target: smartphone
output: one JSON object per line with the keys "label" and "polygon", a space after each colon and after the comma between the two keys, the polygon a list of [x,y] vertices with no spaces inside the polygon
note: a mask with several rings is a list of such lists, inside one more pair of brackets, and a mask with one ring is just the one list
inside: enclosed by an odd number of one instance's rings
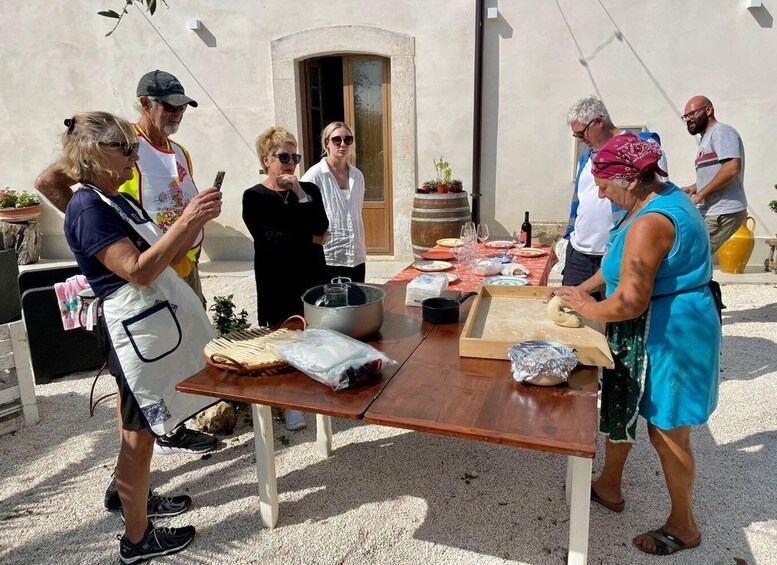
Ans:
{"label": "smartphone", "polygon": [[216,176],[213,185],[213,187],[220,191],[224,176],[225,176],[225,172],[223,171],[219,171]]}

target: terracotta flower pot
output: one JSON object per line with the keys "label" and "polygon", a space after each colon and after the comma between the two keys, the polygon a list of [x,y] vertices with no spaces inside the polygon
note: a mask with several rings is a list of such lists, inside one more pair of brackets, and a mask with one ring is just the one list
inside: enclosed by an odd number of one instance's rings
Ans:
{"label": "terracotta flower pot", "polygon": [[42,204],[35,205],[22,208],[6,208],[0,209],[0,220],[10,223],[18,223],[30,221],[38,218],[42,212],[43,208]]}
{"label": "terracotta flower pot", "polygon": [[437,192],[441,194],[444,194],[449,192],[449,185],[438,182],[436,184]]}

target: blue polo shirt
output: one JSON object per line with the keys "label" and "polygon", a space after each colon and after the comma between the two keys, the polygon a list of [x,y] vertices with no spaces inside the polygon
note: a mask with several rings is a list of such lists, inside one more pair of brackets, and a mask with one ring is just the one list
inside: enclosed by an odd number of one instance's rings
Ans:
{"label": "blue polo shirt", "polygon": [[[86,277],[96,295],[101,298],[105,298],[128,282],[108,269],[94,256],[97,252],[124,238],[129,238],[141,253],[150,247],[119,215],[113,208],[103,201],[95,191],[88,187],[82,187],[75,192],[66,210],[64,225],[65,237],[81,271]],[[138,216],[126,198],[132,198],[122,194],[115,196],[105,196],[118,205],[128,217]],[[144,218],[150,220],[145,212],[141,209]]]}

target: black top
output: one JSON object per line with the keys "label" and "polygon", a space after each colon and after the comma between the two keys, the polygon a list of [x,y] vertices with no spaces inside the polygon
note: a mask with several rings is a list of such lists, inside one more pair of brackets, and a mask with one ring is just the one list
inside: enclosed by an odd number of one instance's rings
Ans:
{"label": "black top", "polygon": [[259,324],[277,325],[291,315],[302,311],[301,295],[308,289],[325,283],[323,246],[312,243],[312,236],[324,234],[329,226],[320,191],[314,183],[300,182],[301,188],[312,198],[310,202],[301,203],[292,191],[273,191],[260,183],[244,191],[242,213],[243,219],[254,240],[254,260]]}

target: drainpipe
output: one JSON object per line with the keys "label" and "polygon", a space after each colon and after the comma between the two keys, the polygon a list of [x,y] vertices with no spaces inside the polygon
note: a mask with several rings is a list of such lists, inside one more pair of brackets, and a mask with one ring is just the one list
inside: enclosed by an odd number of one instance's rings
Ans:
{"label": "drainpipe", "polygon": [[482,67],[484,34],[483,35],[484,21],[484,0],[476,0],[475,12],[475,46],[474,69],[473,147],[472,166],[472,220],[477,225],[480,220],[480,193],[482,125],[482,105],[483,71]]}

